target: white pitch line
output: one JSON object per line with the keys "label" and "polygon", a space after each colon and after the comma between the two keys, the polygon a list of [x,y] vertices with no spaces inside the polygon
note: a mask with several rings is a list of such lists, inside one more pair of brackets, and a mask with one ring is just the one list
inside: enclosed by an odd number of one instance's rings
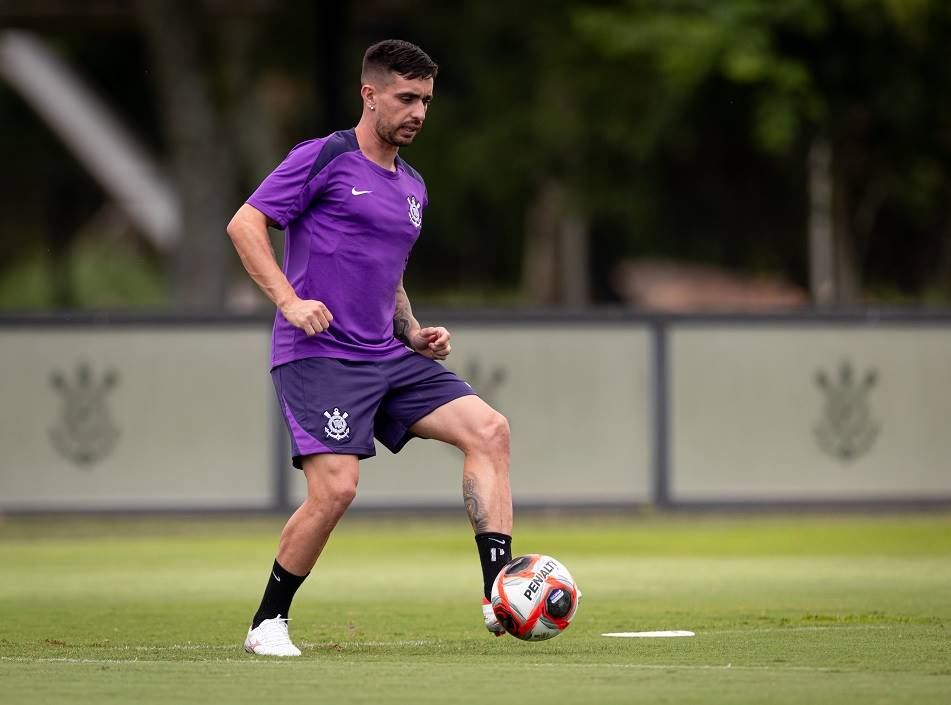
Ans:
{"label": "white pitch line", "polygon": [[[0,662],[17,663],[54,663],[77,664],[89,664],[93,665],[104,664],[138,664],[181,663],[181,662],[162,660],[141,660],[136,658],[126,659],[91,659],[69,658],[45,658],[13,657],[1,656]],[[190,661],[187,663],[200,663],[196,661]]]}
{"label": "white pitch line", "polygon": [[630,638],[666,638],[689,637],[695,636],[695,632],[683,630],[675,630],[671,631],[656,631],[634,632],[616,632],[602,633],[601,637]]}
{"label": "white pitch line", "polygon": [[[906,625],[869,625],[838,624],[832,625],[789,627],[773,627],[738,629],[705,629],[701,631],[701,635],[706,636],[740,633],[744,634],[761,633],[771,633],[808,632],[834,630],[872,630],[901,628]],[[601,633],[601,636],[610,637],[640,637],[644,638],[659,637],[696,636],[693,631],[672,631],[620,632]]]}
{"label": "white pitch line", "polygon": [[[719,629],[713,628],[701,630],[702,635],[706,636],[735,633],[803,632],[833,630],[871,630],[903,628],[916,625],[903,623],[892,625],[843,624],[789,627],[772,627],[737,629]],[[240,644],[220,644],[188,643],[187,644],[143,645],[117,644],[113,645],[63,644],[62,648],[100,648],[123,651],[179,651],[202,650],[229,651],[241,649]],[[302,645],[311,648],[321,648],[332,647],[336,645],[348,647],[401,646],[424,646],[445,643],[438,640],[396,640],[392,641],[375,640],[371,641],[298,642]]]}
{"label": "white pitch line", "polygon": [[707,634],[752,633],[793,632],[804,632],[834,630],[861,630],[894,629],[909,625],[900,624],[892,625],[841,624],[841,625],[806,626],[796,627],[771,627],[744,629],[728,629],[720,630],[716,629],[706,630],[702,633]]}
{"label": "white pitch line", "polygon": [[311,643],[307,642],[299,642],[302,646],[311,647],[331,647],[335,646],[350,647],[366,647],[389,646],[421,646],[434,645],[441,642],[430,640],[399,640],[395,641],[368,641],[362,642],[352,641]]}
{"label": "white pitch line", "polygon": [[801,666],[735,665],[731,663],[718,665],[714,664],[707,665],[675,664],[594,664],[572,663],[535,663],[531,664],[524,664],[532,667],[573,668],[610,668],[652,670],[729,670],[812,672],[866,672],[853,669],[846,669],[835,667]]}
{"label": "white pitch line", "polygon": [[251,656],[243,654],[234,658],[221,658],[197,660],[143,659],[136,658],[122,659],[102,659],[80,658],[37,658],[0,656],[0,662],[25,664],[30,663],[60,663],[73,665],[78,664],[98,665],[103,664],[130,665],[140,664],[149,665],[173,665],[221,663],[233,664],[242,663],[273,664],[290,662],[282,660],[252,658]]}
{"label": "white pitch line", "polygon": [[[76,645],[64,645],[63,648],[75,649],[104,648],[112,651],[129,652],[168,652],[191,651],[239,652],[243,650],[240,644],[233,645],[227,644],[182,644],[160,645],[116,645],[103,647],[99,646],[91,647],[87,645],[78,644]],[[441,642],[430,640],[398,640],[396,641],[367,641],[363,642],[355,641],[333,642],[297,642],[304,647],[318,649],[340,647],[350,648],[396,646],[423,646],[434,645]],[[3,661],[21,657],[0,657]]]}
{"label": "white pitch line", "polygon": [[[540,662],[522,664],[531,667],[553,668],[600,669],[665,670],[703,671],[716,670],[751,671],[855,673],[866,672],[853,669],[846,669],[834,667],[743,665],[723,664],[614,664],[610,663],[592,664],[570,663],[565,662],[551,663]],[[208,663],[208,661],[190,661],[186,662],[162,660],[114,659],[45,658],[10,657],[2,656],[0,662],[19,663],[58,663],[82,665],[100,665],[104,664],[125,665],[129,664],[162,665],[190,663]],[[218,659],[212,663],[245,664],[268,664],[300,662],[243,657],[234,659]]]}
{"label": "white pitch line", "polygon": [[[171,645],[121,645],[105,647],[109,649],[127,651],[138,651],[145,652],[154,651],[158,652],[163,651],[195,651],[202,650],[225,651],[234,651],[240,649],[240,645],[204,644],[173,644]],[[83,648],[82,645],[67,648]]]}

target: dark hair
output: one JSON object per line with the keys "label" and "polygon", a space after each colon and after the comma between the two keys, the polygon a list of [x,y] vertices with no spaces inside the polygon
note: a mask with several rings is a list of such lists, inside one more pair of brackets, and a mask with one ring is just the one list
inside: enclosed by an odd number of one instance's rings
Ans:
{"label": "dark hair", "polygon": [[366,50],[363,61],[361,77],[362,82],[366,82],[370,74],[394,72],[407,79],[421,79],[435,78],[438,70],[436,63],[422,50],[414,44],[400,40],[390,39],[373,44]]}

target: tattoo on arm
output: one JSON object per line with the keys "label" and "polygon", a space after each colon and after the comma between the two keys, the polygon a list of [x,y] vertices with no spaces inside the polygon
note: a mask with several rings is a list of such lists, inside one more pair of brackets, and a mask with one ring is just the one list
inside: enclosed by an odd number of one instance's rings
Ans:
{"label": "tattoo on arm", "polygon": [[408,334],[409,328],[409,322],[406,318],[400,318],[398,314],[394,319],[394,337],[407,345],[411,346]]}
{"label": "tattoo on arm", "polygon": [[466,511],[471,524],[476,534],[488,531],[488,519],[484,514],[479,501],[476,495],[474,479],[467,479],[463,481],[463,495]]}
{"label": "tattoo on arm", "polygon": [[401,282],[396,291],[396,305],[394,317],[394,337],[412,348],[409,338],[409,332],[415,320],[413,316],[412,311],[408,297]]}

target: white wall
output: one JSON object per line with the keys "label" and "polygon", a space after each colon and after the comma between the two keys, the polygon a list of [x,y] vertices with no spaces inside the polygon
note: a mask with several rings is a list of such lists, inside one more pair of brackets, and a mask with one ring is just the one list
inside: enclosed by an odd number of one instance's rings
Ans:
{"label": "white wall", "polygon": [[[446,365],[471,384],[482,397],[509,418],[512,435],[511,483],[516,504],[646,503],[650,498],[649,335],[645,325],[534,323],[493,324],[453,323],[453,351]],[[462,455],[456,449],[434,441],[414,439],[396,456],[378,444],[378,456],[363,463],[356,506],[461,505]],[[291,472],[295,498],[303,497],[304,486],[297,470]]]}
{"label": "white wall", "polygon": [[[291,466],[267,368],[270,327],[266,321],[97,325],[0,322],[0,511],[273,508],[281,480],[292,503],[303,496],[302,474]],[[662,322],[667,332],[668,405],[667,494],[670,503],[926,501],[951,501],[951,323],[941,318],[931,321],[877,323],[802,319],[671,319]],[[652,501],[658,453],[654,412],[654,329],[648,319],[500,319],[450,321],[454,351],[448,364],[509,419],[512,430],[512,486],[518,505],[639,505]],[[362,463],[357,507],[460,507],[461,453],[433,441],[414,440],[397,456],[378,446],[378,457]],[[88,369],[88,385],[80,384],[81,369]],[[852,371],[849,384],[842,378],[844,365]]]}
{"label": "white wall", "polygon": [[[273,391],[267,370],[268,340],[266,328],[248,327],[175,328],[166,326],[105,328],[69,327],[0,328],[0,510],[268,507],[273,503]],[[88,365],[89,385],[80,385],[79,370]],[[52,382],[55,375],[63,380],[59,387]],[[104,384],[107,375],[113,375],[113,384]]]}
{"label": "white wall", "polygon": [[[951,499],[951,331],[948,327],[881,325],[873,327],[829,326],[710,325],[674,325],[670,339],[671,434],[670,493],[671,501],[787,501]],[[842,380],[844,364],[851,369],[851,385]]]}

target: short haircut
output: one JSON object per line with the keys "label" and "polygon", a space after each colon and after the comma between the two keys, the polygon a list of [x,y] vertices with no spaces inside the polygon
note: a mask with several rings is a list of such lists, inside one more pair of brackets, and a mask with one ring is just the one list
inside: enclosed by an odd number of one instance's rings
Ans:
{"label": "short haircut", "polygon": [[422,79],[435,78],[438,70],[436,63],[422,50],[414,44],[400,40],[390,39],[373,44],[366,50],[363,61],[361,76],[361,83],[371,83],[371,77],[377,76],[386,79],[391,71],[407,79]]}

